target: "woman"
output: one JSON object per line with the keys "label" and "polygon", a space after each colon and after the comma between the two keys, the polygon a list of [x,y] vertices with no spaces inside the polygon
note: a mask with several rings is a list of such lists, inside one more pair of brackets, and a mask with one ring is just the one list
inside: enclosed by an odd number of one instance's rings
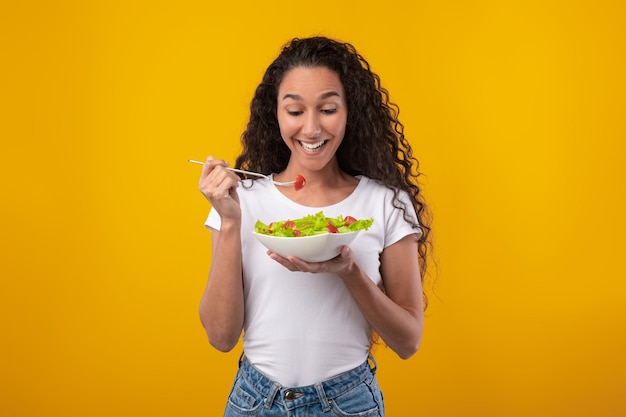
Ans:
{"label": "woman", "polygon": [[[420,189],[416,184],[417,164],[397,116],[397,107],[389,102],[387,91],[352,45],[323,37],[292,39],[268,68],[253,97],[249,122],[242,136],[242,151],[234,167],[267,174],[277,181],[292,181],[299,173],[307,179],[305,188],[277,187],[267,179],[243,180],[227,168],[227,162],[208,157],[201,173],[200,190],[213,206],[205,225],[212,231],[212,262],[208,283],[200,304],[200,317],[211,344],[221,352],[233,349],[243,331],[244,352],[224,416],[256,415],[275,416],[298,415],[323,415],[332,410],[339,415],[384,415],[383,399],[375,377],[376,366],[370,351],[374,334],[404,359],[411,357],[420,345],[425,305],[422,289],[429,225]],[[308,263],[294,257],[285,258],[264,249],[251,233],[257,220],[265,222],[296,218],[322,211],[330,218],[341,214],[359,218],[374,218],[374,224],[328,262]]]}

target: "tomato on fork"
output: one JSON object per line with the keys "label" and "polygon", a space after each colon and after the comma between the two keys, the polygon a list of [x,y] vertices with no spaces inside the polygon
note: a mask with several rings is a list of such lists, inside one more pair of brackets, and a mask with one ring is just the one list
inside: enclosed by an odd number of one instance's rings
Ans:
{"label": "tomato on fork", "polygon": [[295,190],[298,191],[303,188],[306,183],[306,180],[301,174],[297,174],[296,179],[294,185]]}

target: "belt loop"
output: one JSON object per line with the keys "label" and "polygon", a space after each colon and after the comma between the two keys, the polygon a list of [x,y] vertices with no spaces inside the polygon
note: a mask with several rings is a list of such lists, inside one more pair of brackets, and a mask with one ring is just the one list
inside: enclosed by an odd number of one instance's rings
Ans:
{"label": "belt loop", "polygon": [[265,406],[265,408],[270,409],[272,406],[278,392],[280,391],[281,385],[277,383],[274,383],[268,395],[264,400]]}
{"label": "belt loop", "polygon": [[371,354],[368,356],[368,360],[372,363],[371,364],[370,368],[373,374],[375,374],[377,370],[377,363],[372,355]]}
{"label": "belt loop", "polygon": [[319,397],[324,412],[326,412],[330,411],[331,407],[329,402],[325,394],[323,387],[321,383],[317,383],[314,385]]}

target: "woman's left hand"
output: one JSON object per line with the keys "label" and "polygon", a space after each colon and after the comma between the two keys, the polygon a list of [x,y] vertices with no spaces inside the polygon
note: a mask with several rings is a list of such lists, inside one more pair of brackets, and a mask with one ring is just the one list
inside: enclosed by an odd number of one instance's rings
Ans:
{"label": "woman's left hand", "polygon": [[268,251],[268,255],[273,259],[291,271],[318,273],[333,273],[339,275],[346,273],[354,266],[354,258],[351,249],[347,246],[343,246],[339,255],[327,261],[321,262],[307,262],[295,256],[291,256],[286,258],[272,251]]}

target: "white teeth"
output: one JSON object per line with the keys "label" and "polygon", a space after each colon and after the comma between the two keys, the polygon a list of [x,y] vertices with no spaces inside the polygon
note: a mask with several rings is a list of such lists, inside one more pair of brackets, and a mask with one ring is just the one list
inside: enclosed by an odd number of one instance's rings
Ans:
{"label": "white teeth", "polygon": [[315,143],[307,143],[300,141],[301,146],[306,150],[309,151],[314,151],[322,147],[326,142],[326,140],[322,140],[322,141]]}

